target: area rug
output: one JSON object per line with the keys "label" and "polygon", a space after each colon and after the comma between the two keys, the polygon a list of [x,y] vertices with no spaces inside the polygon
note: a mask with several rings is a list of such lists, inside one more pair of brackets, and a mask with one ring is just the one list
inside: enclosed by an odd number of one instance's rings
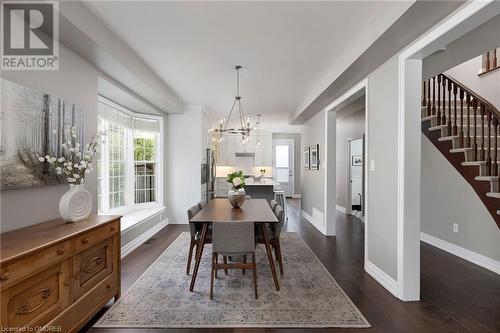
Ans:
{"label": "area rug", "polygon": [[275,289],[264,245],[258,245],[256,256],[257,260],[258,288],[259,298],[255,300],[251,270],[242,276],[241,270],[230,270],[227,276],[220,270],[214,284],[214,300],[209,300],[211,245],[206,246],[193,293],[189,291],[190,277],[185,274],[187,256],[190,236],[184,232],[148,269],[138,280],[100,319],[93,327],[108,328],[199,328],[254,327],[287,328],[298,327],[306,328],[327,327],[371,327],[367,321],[310,249],[295,233],[283,233],[281,242],[284,264],[284,275],[280,277],[280,292]]}

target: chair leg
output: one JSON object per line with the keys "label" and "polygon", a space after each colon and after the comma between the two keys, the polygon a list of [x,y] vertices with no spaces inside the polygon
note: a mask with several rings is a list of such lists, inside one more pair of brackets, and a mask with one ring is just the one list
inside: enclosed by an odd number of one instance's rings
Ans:
{"label": "chair leg", "polygon": [[284,274],[283,267],[283,262],[281,250],[280,241],[278,237],[275,241],[276,242],[275,244],[276,256],[279,264],[280,274],[282,275]]}
{"label": "chair leg", "polygon": [[210,290],[210,299],[213,299],[213,291],[214,277],[216,269],[215,268],[215,259],[217,255],[216,253],[212,253],[212,258],[211,273]]}
{"label": "chair leg", "polygon": [[[227,264],[227,256],[223,256],[223,263],[226,264]],[[228,275],[228,271],[229,270],[225,269],[224,270],[225,275]]]}
{"label": "chair leg", "polygon": [[[219,254],[215,253],[215,263],[218,264],[218,255]],[[219,277],[217,275],[217,271],[219,270],[215,269],[215,278]]]}
{"label": "chair leg", "polygon": [[191,241],[189,251],[187,264],[186,271],[186,275],[189,275],[190,271],[191,262],[192,260],[193,250],[196,245],[196,241],[192,240]]}
{"label": "chair leg", "polygon": [[255,294],[255,298],[258,299],[257,286],[257,276],[256,267],[255,252],[252,252],[252,256],[253,272],[254,288]]}
{"label": "chair leg", "polygon": [[[243,255],[242,260],[243,258],[243,263],[246,264],[247,262],[247,255]],[[243,267],[242,271],[242,275],[245,275],[245,270]]]}

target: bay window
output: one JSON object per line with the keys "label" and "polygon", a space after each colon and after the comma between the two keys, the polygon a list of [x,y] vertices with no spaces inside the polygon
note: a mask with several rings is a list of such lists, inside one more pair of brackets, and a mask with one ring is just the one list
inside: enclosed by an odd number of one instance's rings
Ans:
{"label": "bay window", "polygon": [[106,131],[105,143],[101,145],[97,163],[98,181],[98,208],[100,213],[125,213],[134,209],[163,207],[161,192],[162,177],[161,168],[161,147],[162,129],[160,117],[135,113],[99,96],[98,107],[98,126],[100,131]]}

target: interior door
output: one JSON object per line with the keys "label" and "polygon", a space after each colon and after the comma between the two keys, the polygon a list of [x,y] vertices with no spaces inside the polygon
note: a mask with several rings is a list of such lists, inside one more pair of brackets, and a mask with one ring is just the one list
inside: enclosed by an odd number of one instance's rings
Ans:
{"label": "interior door", "polygon": [[294,144],[293,140],[273,140],[273,166],[274,180],[279,183],[281,188],[285,193],[285,197],[292,197],[294,192]]}
{"label": "interior door", "polygon": [[363,167],[364,163],[363,158],[363,139],[361,138],[349,142],[350,160],[349,162],[350,168],[349,174],[350,176],[351,211],[355,210],[361,212],[363,208]]}

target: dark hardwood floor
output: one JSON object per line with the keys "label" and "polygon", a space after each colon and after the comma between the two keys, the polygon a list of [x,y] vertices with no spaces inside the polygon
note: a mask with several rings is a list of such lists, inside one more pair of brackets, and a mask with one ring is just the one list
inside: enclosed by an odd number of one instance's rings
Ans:
{"label": "dark hardwood floor", "polygon": [[[364,242],[364,224],[354,217],[337,213],[337,237],[325,237],[299,214],[300,200],[290,200],[288,207],[289,220],[286,229],[299,235],[310,247],[373,327],[366,329],[132,329],[91,329],[92,325],[105,311],[100,311],[82,331],[95,333],[138,332],[306,332],[464,332],[500,332],[500,276],[424,243],[421,244],[421,302],[401,302],[394,297],[365,272],[363,268]],[[187,225],[169,225],[158,233],[150,243],[141,246],[122,261],[122,289],[124,293],[153,261],[177,238],[180,233],[188,230]]]}

